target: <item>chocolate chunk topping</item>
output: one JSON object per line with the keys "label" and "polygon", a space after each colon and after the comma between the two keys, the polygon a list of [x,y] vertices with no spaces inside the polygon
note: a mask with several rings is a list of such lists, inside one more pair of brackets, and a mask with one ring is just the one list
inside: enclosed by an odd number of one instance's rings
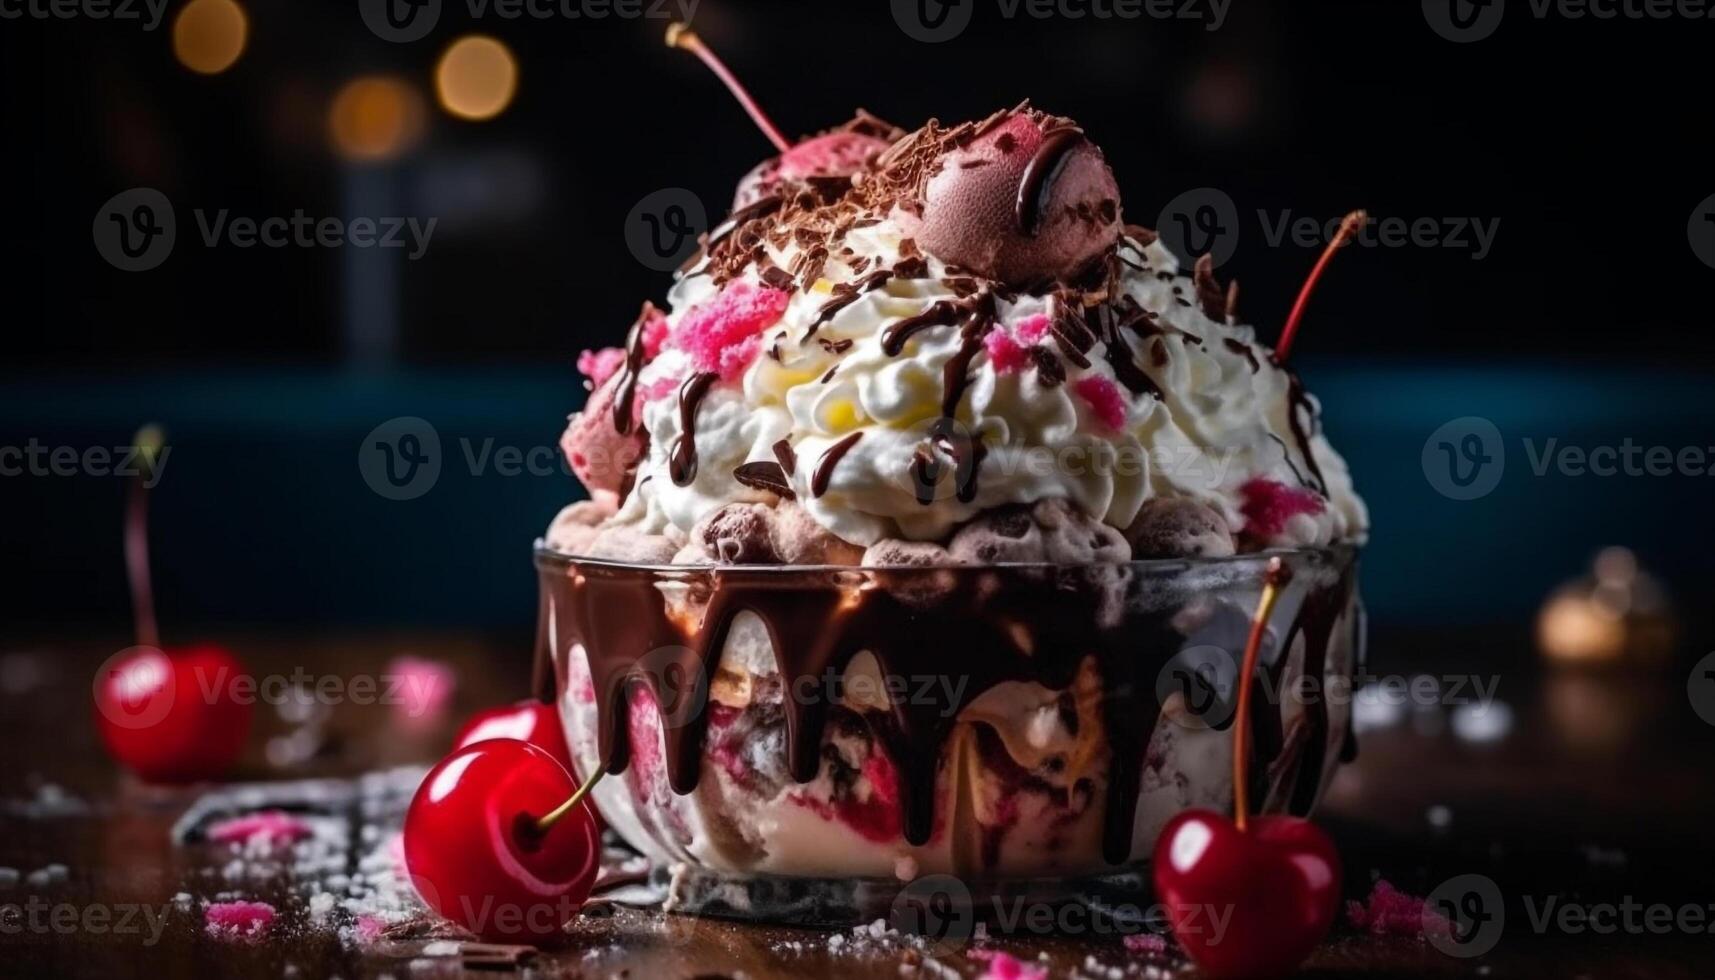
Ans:
{"label": "chocolate chunk topping", "polygon": [[771,461],[753,461],[741,465],[734,470],[734,478],[740,483],[751,488],[771,492],[788,499],[795,499],[795,494],[780,463]]}

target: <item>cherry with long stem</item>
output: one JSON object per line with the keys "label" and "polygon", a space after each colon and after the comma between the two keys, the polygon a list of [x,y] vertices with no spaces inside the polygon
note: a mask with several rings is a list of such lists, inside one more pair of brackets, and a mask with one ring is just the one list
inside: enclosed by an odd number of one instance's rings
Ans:
{"label": "cherry with long stem", "polygon": [[1289,315],[1276,346],[1274,359],[1278,363],[1285,362],[1311,296],[1335,253],[1353,240],[1368,220],[1367,212],[1361,209],[1349,213],[1343,220],[1336,233],[1313,268],[1302,288]]}
{"label": "cherry with long stem", "polygon": [[735,76],[702,40],[684,22],[674,22],[667,28],[666,41],[668,45],[694,54],[719,78],[763,133],[780,152],[785,153],[792,145],[781,133]]}
{"label": "cherry with long stem", "polygon": [[1234,823],[1241,832],[1246,829],[1249,809],[1248,776],[1250,713],[1253,683],[1268,622],[1290,575],[1279,556],[1269,558],[1265,572],[1263,589],[1247,640],[1240,673],[1236,715],[1233,728],[1233,765]]}
{"label": "cherry with long stem", "polygon": [[149,425],[139,431],[133,441],[136,454],[142,465],[129,484],[127,510],[124,526],[124,548],[129,584],[134,612],[136,645],[158,648],[161,644],[153,597],[148,542],[148,491],[156,471],[165,436],[159,426]]}
{"label": "cherry with long stem", "polygon": [[534,833],[545,834],[556,824],[576,809],[606,772],[606,763],[600,763],[566,801],[534,822]]}

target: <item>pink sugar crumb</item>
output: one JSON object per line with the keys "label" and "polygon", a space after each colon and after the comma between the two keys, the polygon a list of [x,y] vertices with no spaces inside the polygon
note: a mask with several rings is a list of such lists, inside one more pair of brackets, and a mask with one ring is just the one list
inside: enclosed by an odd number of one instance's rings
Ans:
{"label": "pink sugar crumb", "polygon": [[1353,901],[1347,903],[1347,915],[1352,925],[1377,937],[1397,936],[1408,937],[1422,937],[1433,922],[1445,922],[1444,917],[1432,910],[1426,910],[1426,900],[1399,891],[1386,880],[1377,880],[1366,903]]}
{"label": "pink sugar crumb", "polygon": [[1254,537],[1269,538],[1279,534],[1291,518],[1300,515],[1314,515],[1322,513],[1325,508],[1325,500],[1311,489],[1291,486],[1275,481],[1258,478],[1245,483],[1240,489],[1243,499],[1240,509],[1247,522],[1243,532]]}
{"label": "pink sugar crumb", "polygon": [[372,914],[363,914],[356,917],[355,922],[355,935],[360,943],[368,944],[379,940],[384,933],[387,927],[386,921],[380,917]]}
{"label": "pink sugar crumb", "polygon": [[790,299],[789,293],[739,280],[730,284],[713,298],[693,307],[683,316],[672,334],[669,343],[689,355],[696,372],[718,372],[724,381],[734,381],[761,351],[759,334],[780,319]]}
{"label": "pink sugar crumb", "polygon": [[1125,398],[1116,384],[1105,376],[1092,374],[1079,379],[1073,386],[1074,391],[1084,400],[1098,420],[1111,429],[1118,430],[1123,428],[1127,415]]}
{"label": "pink sugar crumb", "polygon": [[272,905],[260,902],[236,901],[212,903],[205,908],[206,931],[211,937],[225,941],[257,941],[266,934],[276,915],[276,910]]}
{"label": "pink sugar crumb", "polygon": [[1164,954],[1167,949],[1167,943],[1163,937],[1150,933],[1127,934],[1123,938],[1123,943],[1126,950],[1134,955]]}
{"label": "pink sugar crumb", "polygon": [[1049,333],[1050,320],[1045,314],[1036,314],[1020,321],[1013,327],[1013,331],[1019,342],[1027,346],[1033,346],[1042,342]]}
{"label": "pink sugar crumb", "polygon": [[623,349],[616,347],[610,347],[599,350],[585,350],[580,353],[577,362],[577,369],[588,378],[593,386],[599,388],[624,365],[626,355]]}
{"label": "pink sugar crumb", "polygon": [[277,810],[268,810],[248,814],[212,824],[206,834],[211,842],[272,846],[289,844],[312,836],[312,829],[308,824],[293,815]]}
{"label": "pink sugar crumb", "polygon": [[651,314],[644,324],[643,331],[643,342],[645,358],[652,359],[658,355],[665,345],[670,333],[670,327],[665,315],[658,310],[652,310]]}
{"label": "pink sugar crumb", "polygon": [[983,340],[990,362],[997,374],[1004,375],[1017,372],[1025,368],[1030,362],[1026,348],[1021,346],[1008,334],[1002,330],[996,329],[986,334]]}
{"label": "pink sugar crumb", "polygon": [[988,964],[986,970],[977,980],[1045,980],[1047,973],[1045,968],[1024,963],[1010,954],[996,950],[982,949],[973,949],[968,952],[968,958]]}
{"label": "pink sugar crumb", "polygon": [[684,379],[676,375],[666,377],[659,377],[647,383],[640,383],[637,390],[637,396],[645,402],[652,402],[662,398],[671,396],[678,390]]}

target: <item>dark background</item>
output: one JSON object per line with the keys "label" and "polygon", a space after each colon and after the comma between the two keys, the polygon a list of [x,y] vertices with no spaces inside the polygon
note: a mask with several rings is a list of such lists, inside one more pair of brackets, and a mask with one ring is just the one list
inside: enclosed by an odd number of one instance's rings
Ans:
{"label": "dark background", "polygon": [[[527,625],[534,613],[527,545],[576,487],[568,477],[471,473],[458,443],[548,447],[584,395],[571,363],[580,349],[616,343],[642,298],[661,298],[669,281],[628,252],[622,226],[638,200],[661,187],[688,187],[719,217],[738,177],[772,150],[696,60],[661,44],[666,20],[471,20],[456,0],[424,41],[391,45],[370,33],[349,1],[246,0],[252,31],[245,55],[225,74],[199,77],[175,63],[168,30],[86,20],[0,20],[0,187],[5,187],[0,445],[121,445],[141,422],[164,421],[177,450],[156,495],[157,572],[168,621]],[[903,126],[978,116],[1024,98],[1079,119],[1115,166],[1131,221],[1152,225],[1168,200],[1195,187],[1221,187],[1239,204],[1244,241],[1222,271],[1243,283],[1242,313],[1272,337],[1317,249],[1265,243],[1257,210],[1332,219],[1359,205],[1378,217],[1501,220],[1493,252],[1480,261],[1458,248],[1349,248],[1336,260],[1294,355],[1376,514],[1365,587],[1378,618],[1395,623],[1521,621],[1600,546],[1630,545],[1688,607],[1704,606],[1715,576],[1707,555],[1711,477],[1533,477],[1521,443],[1715,446],[1715,274],[1687,245],[1691,211],[1715,190],[1713,21],[1539,20],[1518,0],[1494,38],[1459,46],[1436,36],[1417,3],[1234,1],[1218,32],[1199,21],[1002,18],[997,2],[977,2],[970,28],[950,43],[924,45],[901,31],[885,2],[772,4],[701,0],[693,23],[790,135],[835,125],[859,105]],[[0,581],[10,622],[122,622],[127,613],[118,545],[122,482],[87,476],[0,478],[9,559]],[[440,218],[426,256],[318,248],[206,248],[196,236],[193,207],[255,217],[377,213]],[[347,79],[390,71],[427,93],[427,132],[415,150],[385,166],[342,163],[326,138],[327,102]],[[470,29],[502,38],[521,65],[517,100],[493,121],[464,123],[435,108],[429,74],[442,49]],[[91,246],[91,216],[115,193],[138,185],[161,189],[178,209],[178,247],[161,268],[133,274],[112,269]],[[1493,420],[1507,438],[1509,472],[1493,495],[1460,503],[1433,492],[1419,461],[1426,438],[1445,421],[1472,414]],[[420,499],[394,503],[369,492],[355,464],[366,431],[406,414],[431,421],[448,455],[442,480]]]}

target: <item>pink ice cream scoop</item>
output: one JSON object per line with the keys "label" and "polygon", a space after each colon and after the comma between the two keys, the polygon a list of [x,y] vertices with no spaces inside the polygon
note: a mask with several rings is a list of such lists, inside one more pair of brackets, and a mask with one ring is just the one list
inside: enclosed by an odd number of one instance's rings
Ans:
{"label": "pink ice cream scoop", "polygon": [[1119,191],[1100,150],[1070,121],[1032,112],[1016,112],[967,144],[947,151],[923,186],[920,214],[903,214],[907,229],[924,249],[949,264],[1010,283],[1071,278],[1113,246],[1122,230]]}
{"label": "pink ice cream scoop", "polygon": [[739,182],[733,206],[735,210],[755,202],[770,193],[784,180],[800,181],[813,176],[851,176],[865,167],[869,161],[891,146],[887,141],[871,135],[848,131],[838,131],[811,138],[795,145],[779,156],[759,164]]}
{"label": "pink ice cream scoop", "polygon": [[[593,392],[584,410],[572,417],[561,439],[561,448],[574,474],[593,495],[606,494],[616,497],[623,486],[626,474],[646,453],[647,436],[635,422],[622,434],[615,425],[615,407],[625,375],[623,371],[610,377]],[[629,410],[635,412],[635,404]]]}

